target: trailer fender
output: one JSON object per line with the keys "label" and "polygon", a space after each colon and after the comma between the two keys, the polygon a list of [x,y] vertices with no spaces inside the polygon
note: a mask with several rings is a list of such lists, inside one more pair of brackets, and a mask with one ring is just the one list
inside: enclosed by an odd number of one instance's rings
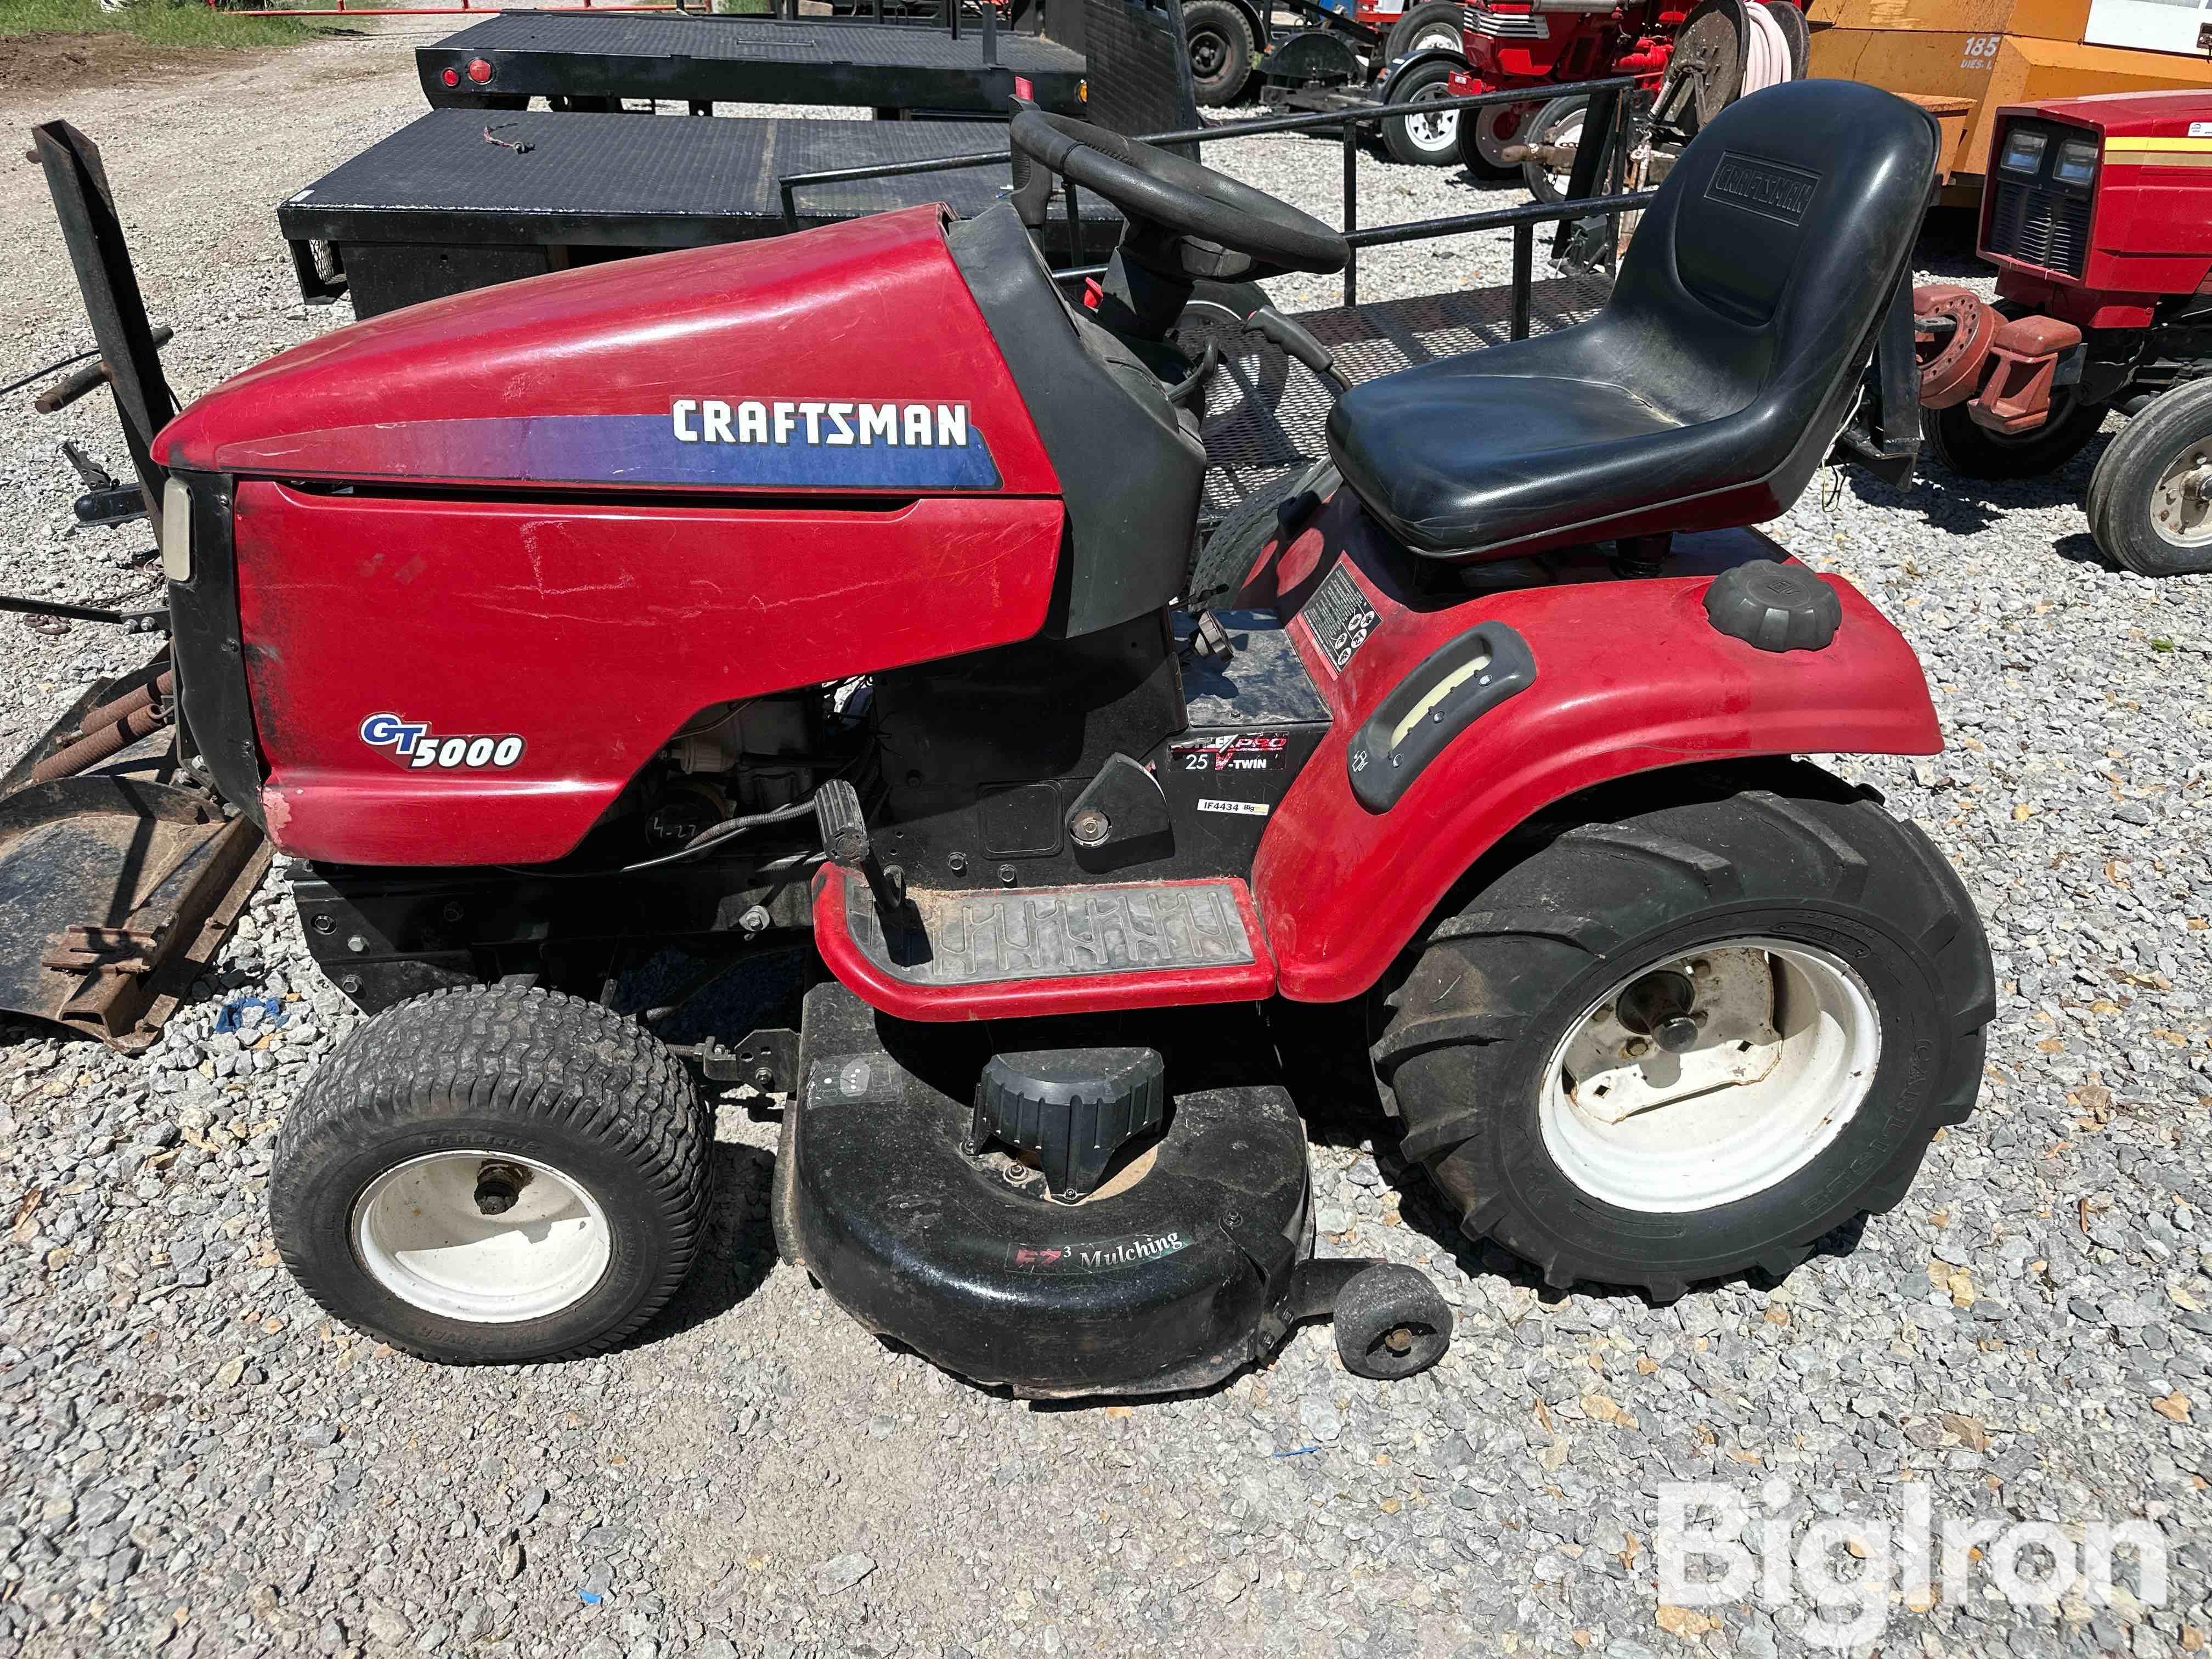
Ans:
{"label": "trailer fender", "polygon": [[[1772,541],[1749,528],[1677,537],[1665,576],[1615,580],[1601,556],[1562,556],[1527,569],[1524,585],[1450,604],[1415,587],[1411,556],[1388,539],[1346,491],[1247,586],[1245,603],[1275,600],[1334,725],[1273,815],[1257,854],[1251,885],[1288,999],[1340,1001],[1372,988],[1464,872],[1512,830],[1564,799],[1616,778],[1691,764],[1803,753],[1936,753],[1942,742],[1918,659],[1898,630],[1849,582],[1824,576],[1841,610],[1834,637],[1818,649],[1770,650],[1719,630],[1705,609],[1706,592],[1722,572],[1755,560],[1795,562]],[[1395,769],[1410,781],[1376,781]]]}
{"label": "trailer fender", "polygon": [[1442,47],[1432,47],[1395,59],[1384,66],[1376,85],[1376,96],[1379,101],[1388,103],[1396,100],[1396,88],[1402,84],[1404,77],[1418,68],[1433,63],[1445,63],[1460,70],[1467,70],[1470,65],[1464,52]]}

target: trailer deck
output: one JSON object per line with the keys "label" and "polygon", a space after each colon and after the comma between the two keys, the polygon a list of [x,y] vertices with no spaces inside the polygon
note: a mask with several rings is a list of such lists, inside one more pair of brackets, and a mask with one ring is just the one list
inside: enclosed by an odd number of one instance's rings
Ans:
{"label": "trailer deck", "polygon": [[[434,110],[311,185],[278,207],[279,226],[292,247],[304,297],[319,303],[349,290],[362,318],[434,297],[603,259],[769,236],[915,204],[942,201],[963,218],[987,210],[1009,182],[1004,165],[811,187],[796,196],[795,223],[786,219],[778,182],[781,176],[836,167],[930,160],[977,152],[978,133],[973,123],[858,120],[656,119],[635,115]],[[1121,220],[1103,200],[1078,198],[1082,246],[1088,258],[1104,259],[1120,236]],[[1064,205],[1058,198],[1040,242],[1055,261],[1068,251]]]}
{"label": "trailer deck", "polygon": [[416,52],[420,84],[433,107],[481,108],[515,98],[557,100],[568,107],[617,107],[623,99],[677,100],[706,111],[717,103],[806,104],[1005,116],[1018,78],[1028,81],[1033,100],[1052,113],[1082,115],[1085,56],[1043,34],[969,28],[957,34],[926,23],[775,21],[742,16],[507,11]]}

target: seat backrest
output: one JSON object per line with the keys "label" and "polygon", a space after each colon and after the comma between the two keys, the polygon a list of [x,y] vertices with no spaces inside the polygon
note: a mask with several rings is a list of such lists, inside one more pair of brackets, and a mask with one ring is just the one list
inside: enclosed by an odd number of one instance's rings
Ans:
{"label": "seat backrest", "polygon": [[[1855,82],[1813,80],[1785,83],[1747,96],[1722,112],[1679,156],[1626,254],[1607,313],[1627,340],[1672,362],[1660,382],[1680,404],[1668,411],[1686,422],[1716,419],[1760,405],[1750,441],[1771,452],[1752,459],[1770,466],[1842,405],[1871,350],[1877,323],[1905,271],[1936,177],[1938,126],[1921,108],[1891,94]],[[1808,477],[1834,434],[1820,432]]]}

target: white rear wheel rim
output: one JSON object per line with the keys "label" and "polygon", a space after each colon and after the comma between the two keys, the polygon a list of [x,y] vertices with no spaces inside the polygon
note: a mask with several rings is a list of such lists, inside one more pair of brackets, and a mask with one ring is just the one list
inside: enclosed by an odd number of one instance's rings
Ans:
{"label": "white rear wheel rim", "polygon": [[[1803,1169],[1831,1145],[1863,1104],[1881,1057],[1881,1021],[1863,979],[1838,957],[1805,944],[1760,937],[1727,939],[1638,969],[1589,1005],[1553,1049],[1540,1085],[1539,1123],[1546,1148],[1564,1175],[1590,1196],[1621,1209],[1658,1214],[1707,1211],[1767,1190]],[[1615,1003],[1631,986],[1659,970],[1682,973],[1698,988],[1698,1009],[1707,1015],[1692,1045],[1678,1056],[1644,1042],[1614,1018]]]}
{"label": "white rear wheel rim", "polygon": [[[601,1281],[611,1258],[611,1232],[602,1208],[581,1184],[544,1163],[508,1153],[464,1149],[410,1159],[380,1176],[356,1200],[351,1228],[356,1255],[368,1273],[386,1291],[413,1306],[446,1317],[481,1324],[510,1324],[556,1314],[581,1301]],[[522,1174],[511,1209],[487,1215],[477,1200],[477,1188],[490,1167],[495,1179],[515,1184],[495,1165]]]}
{"label": "white rear wheel rim", "polygon": [[[1448,149],[1455,144],[1458,113],[1455,110],[1408,117],[1403,125],[1415,148],[1426,154]],[[1440,100],[1450,95],[1446,83],[1441,83],[1417,93],[1409,102],[1416,106],[1423,102]]]}

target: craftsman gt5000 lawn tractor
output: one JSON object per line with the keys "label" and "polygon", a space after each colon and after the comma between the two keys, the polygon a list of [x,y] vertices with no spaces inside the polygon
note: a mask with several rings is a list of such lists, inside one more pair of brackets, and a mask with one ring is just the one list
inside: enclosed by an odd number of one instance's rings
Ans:
{"label": "craftsman gt5000 lawn tractor", "polygon": [[[334,982],[374,1014],[309,1081],[280,1135],[270,1194],[284,1260],[333,1314],[426,1356],[504,1362],[588,1352],[635,1332],[678,1285],[700,1246],[712,1125],[685,1063],[787,1095],[772,1207],[782,1249],[865,1323],[969,1377],[1039,1395],[1197,1387],[1265,1354],[1292,1321],[1329,1311],[1352,1370],[1402,1376],[1443,1351],[1450,1312],[1413,1270],[1316,1259],[1304,1134],[1279,1054],[1334,1004],[1419,1160],[1464,1222],[1564,1285],[1586,1279],[1670,1296],[1709,1276],[1790,1270],[1826,1231],[1905,1193],[1933,1132],[1971,1110],[1993,994],[1984,936],[1955,874],[1920,833],[1794,753],[1935,751],[1939,729],[1911,650],[1864,599],[1747,529],[1795,498],[1858,406],[1915,422],[1907,262],[1936,162],[1934,124],[1887,94],[1826,82],[1754,95],[1712,123],[1646,211],[1606,311],[1582,327],[1425,365],[1346,391],[1328,422],[1330,460],[1279,496],[1248,564],[1193,575],[1204,454],[1176,323],[1195,283],[1341,267],[1336,232],[1220,174],[1076,122],[1023,112],[1014,145],[1116,205],[1128,228],[1094,306],[1067,303],[1009,204],[963,224],[918,208],[784,238],[551,276],[400,310],[286,352],[191,404],[155,437],[182,743],[206,787],[289,854],[307,939]],[[676,960],[709,974],[811,935],[799,1029],[711,1029],[678,1047],[680,987],[650,1004],[621,988]],[[1903,391],[1861,396],[1869,362]]]}

